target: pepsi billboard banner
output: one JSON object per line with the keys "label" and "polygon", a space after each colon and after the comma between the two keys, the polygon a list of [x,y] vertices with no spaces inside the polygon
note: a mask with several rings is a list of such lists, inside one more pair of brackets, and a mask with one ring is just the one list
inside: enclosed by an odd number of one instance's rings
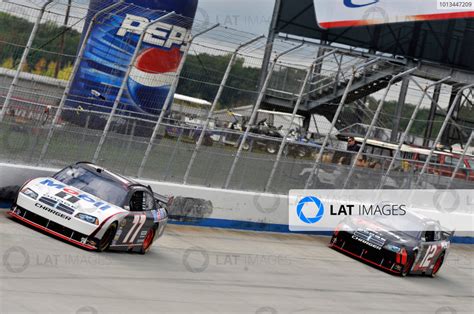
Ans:
{"label": "pepsi billboard banner", "polygon": [[334,28],[405,22],[454,19],[474,17],[474,0],[462,0],[458,1],[440,0],[334,0],[314,0],[314,5],[316,12],[316,18],[320,27],[327,29]]}
{"label": "pepsi billboard banner", "polygon": [[[163,106],[179,66],[192,26],[197,7],[198,0],[127,0],[122,4],[100,17],[94,25],[86,44],[84,57],[73,80],[66,106],[106,112],[110,112],[128,68],[142,32],[149,22],[155,20],[169,12],[173,11],[177,14],[165,19],[149,29],[144,39],[136,61],[127,82],[125,90],[119,104],[118,110],[126,110],[138,113],[158,114]],[[90,0],[88,21],[85,26],[85,30],[96,12],[118,2],[117,0]]]}

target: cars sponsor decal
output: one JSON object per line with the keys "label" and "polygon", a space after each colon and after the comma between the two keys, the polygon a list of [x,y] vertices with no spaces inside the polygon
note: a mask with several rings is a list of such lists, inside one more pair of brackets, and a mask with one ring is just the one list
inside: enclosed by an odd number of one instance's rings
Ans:
{"label": "cars sponsor decal", "polygon": [[54,215],[64,219],[67,220],[71,220],[71,217],[62,213],[56,211],[50,208],[39,203],[36,203],[35,206],[36,207],[44,210]]}
{"label": "cars sponsor decal", "polygon": [[42,185],[55,188],[62,191],[58,193],[57,192],[56,196],[61,198],[72,203],[82,200],[92,204],[99,209],[104,211],[113,207],[103,201],[97,200],[86,194],[73,188],[72,188],[60,183],[58,183],[50,179],[47,179],[40,182]]}
{"label": "cars sponsor decal", "polygon": [[167,213],[165,209],[164,208],[160,208],[157,210],[153,210],[152,212],[154,219],[155,222],[157,222],[166,218],[167,218]]}

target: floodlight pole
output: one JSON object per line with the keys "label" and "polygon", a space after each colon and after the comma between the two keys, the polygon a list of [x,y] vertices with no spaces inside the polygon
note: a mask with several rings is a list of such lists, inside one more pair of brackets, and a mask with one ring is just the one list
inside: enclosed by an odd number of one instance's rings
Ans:
{"label": "floodlight pole", "polygon": [[239,160],[245,143],[249,135],[252,126],[256,118],[262,102],[273,74],[273,72],[278,60],[283,56],[300,48],[305,44],[304,41],[301,44],[286,50],[276,56],[265,79],[264,83],[260,91],[257,101],[255,105],[249,121],[248,122],[247,126],[242,138],[235,157],[229,172],[225,183],[224,188],[227,189],[229,185],[236,167],[237,163]]}
{"label": "floodlight pole", "polygon": [[163,120],[167,110],[171,107],[174,95],[176,91],[179,82],[180,74],[184,66],[194,39],[218,27],[220,24],[218,23],[198,33],[191,38],[188,42],[185,50],[181,59],[181,61],[177,71],[177,74],[173,81],[164,104],[157,122],[155,125],[152,135],[149,142],[143,158],[138,171],[137,177],[142,177],[145,166],[148,160],[153,147],[154,141],[158,133]]}
{"label": "floodlight pole", "polygon": [[31,50],[33,43],[39,28],[40,24],[45,12],[46,8],[53,0],[49,0],[44,3],[42,7],[34,25],[23,53],[11,84],[10,85],[5,101],[2,108],[0,112],[0,122],[2,122],[7,111],[7,107],[8,107],[13,96],[14,89],[18,83],[19,79],[22,69],[23,65],[26,63],[28,55]]}
{"label": "floodlight pole", "polygon": [[304,80],[296,103],[290,120],[290,125],[288,129],[284,135],[275,161],[266,185],[264,192],[268,192],[269,191],[275,174],[282,157],[287,141],[288,137],[293,126],[296,115],[302,102],[306,86],[314,70],[318,63],[323,60],[327,57],[334,54],[338,50],[333,48],[333,50],[321,56],[317,57],[308,69]]}
{"label": "floodlight pole", "polygon": [[218,90],[208,114],[206,121],[201,132],[195,149],[189,163],[183,180],[183,184],[187,184],[188,179],[192,168],[198,153],[202,145],[203,140],[207,131],[215,109],[219,102],[223,92],[225,88],[232,69],[237,59],[238,54],[241,49],[265,37],[262,35],[245,42],[238,46],[233,53],[229,62]]}
{"label": "floodlight pole", "polygon": [[120,101],[126,88],[129,77],[134,66],[142,45],[145,36],[148,30],[153,26],[167,18],[176,14],[174,11],[162,16],[146,24],[146,25],[140,35],[139,40],[133,54],[119,90],[114,102],[110,113],[103,131],[92,161],[93,163],[97,162],[104,143],[109,132],[112,122],[114,116],[120,103]]}
{"label": "floodlight pole", "polygon": [[37,163],[39,164],[46,154],[54,132],[54,128],[58,121],[60,117],[64,106],[72,86],[75,77],[79,69],[81,63],[84,57],[86,45],[91,33],[95,23],[100,16],[110,11],[123,4],[125,0],[122,0],[97,12],[93,17],[88,27],[82,43],[77,57],[69,80],[67,85],[64,91],[60,102],[57,109],[44,144],[39,158]]}
{"label": "floodlight pole", "polygon": [[308,189],[311,184],[318,166],[321,163],[324,152],[329,141],[330,136],[338,120],[343,108],[352,86],[355,79],[356,74],[362,69],[373,64],[378,62],[381,58],[376,58],[356,67],[354,65],[353,69],[352,74],[348,83],[346,87],[342,97],[335,114],[328,132],[325,137],[317,157],[313,165],[312,169],[308,178],[305,185],[304,189]]}
{"label": "floodlight pole", "polygon": [[424,99],[428,92],[431,87],[437,86],[443,83],[451,78],[451,76],[442,79],[429,85],[424,88],[423,93],[416,107],[412,114],[408,124],[405,130],[400,139],[396,150],[393,156],[390,164],[384,176],[383,177],[379,186],[379,189],[382,189],[385,184],[388,177],[401,151],[401,149],[405,141],[408,136],[415,121],[417,115],[422,105]]}
{"label": "floodlight pole", "polygon": [[399,74],[394,76],[389,82],[384,95],[382,99],[381,99],[379,103],[376,111],[369,127],[364,137],[362,144],[359,149],[352,164],[351,168],[342,188],[345,189],[350,181],[355,169],[358,158],[361,156],[366,146],[369,136],[373,130],[382,110],[384,104],[390,90],[393,84],[399,79],[411,74],[416,71],[418,67],[415,67]]}
{"label": "floodlight pole", "polygon": [[263,58],[262,63],[262,67],[261,71],[258,85],[260,90],[262,88],[269,70],[268,67],[270,63],[274,45],[274,42],[278,33],[277,29],[278,25],[278,20],[280,15],[281,9],[282,0],[276,0],[271,21],[267,39]]}
{"label": "floodlight pole", "polygon": [[458,101],[462,95],[465,90],[470,89],[474,87],[474,84],[470,84],[463,87],[459,90],[451,107],[447,113],[446,117],[439,131],[436,139],[431,148],[427,158],[419,175],[416,182],[416,186],[418,186],[420,182],[423,175],[424,175],[432,157],[437,145],[438,145],[452,115],[453,115],[454,111],[457,106]]}

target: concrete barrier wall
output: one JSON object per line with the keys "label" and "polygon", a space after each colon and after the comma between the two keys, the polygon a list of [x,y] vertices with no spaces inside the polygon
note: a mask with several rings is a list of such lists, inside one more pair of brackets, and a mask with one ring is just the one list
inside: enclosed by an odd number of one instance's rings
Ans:
{"label": "concrete barrier wall", "polygon": [[[189,186],[152,181],[137,180],[146,185],[150,185],[154,191],[161,194],[175,197],[170,213],[171,216],[178,216],[178,219],[173,223],[210,227],[228,228],[246,230],[280,232],[286,233],[290,232],[288,228],[288,196],[280,195],[226,190],[193,186]],[[0,201],[8,195],[4,192],[18,189],[26,180],[43,176],[50,176],[60,169],[32,167],[12,164],[0,163]],[[466,243],[474,243],[474,237],[470,234],[457,234],[453,242]],[[323,231],[323,235],[331,234]]]}

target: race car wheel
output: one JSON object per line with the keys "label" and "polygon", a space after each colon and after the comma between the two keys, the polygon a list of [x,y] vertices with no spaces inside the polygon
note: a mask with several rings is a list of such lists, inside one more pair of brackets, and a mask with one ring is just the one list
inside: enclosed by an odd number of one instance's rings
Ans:
{"label": "race car wheel", "polygon": [[267,144],[266,149],[269,154],[275,154],[277,152],[277,148],[275,144],[271,143],[273,144]]}
{"label": "race car wheel", "polygon": [[213,146],[213,142],[212,138],[208,137],[210,136],[205,136],[203,140],[203,143],[201,143],[205,146]]}
{"label": "race car wheel", "polygon": [[97,250],[101,252],[106,251],[110,246],[115,236],[117,229],[117,225],[114,223],[109,227],[102,238],[99,242],[97,246]]}
{"label": "race car wheel", "polygon": [[147,253],[150,249],[152,245],[155,235],[155,229],[153,228],[151,228],[147,233],[144,240],[140,253],[143,254]]}
{"label": "race car wheel", "polygon": [[413,258],[408,261],[403,268],[400,274],[402,277],[406,277],[409,273],[412,267],[414,262],[416,259],[416,251],[413,257]]}
{"label": "race car wheel", "polygon": [[299,148],[297,152],[298,153],[298,157],[302,158],[306,157],[307,153],[306,149],[304,148]]}
{"label": "race car wheel", "polygon": [[250,148],[250,144],[247,142],[245,142],[242,147],[244,149],[242,150],[248,151]]}
{"label": "race car wheel", "polygon": [[436,262],[434,266],[433,270],[431,274],[431,277],[436,277],[436,276],[444,261],[444,259],[445,253],[443,252],[439,257]]}

